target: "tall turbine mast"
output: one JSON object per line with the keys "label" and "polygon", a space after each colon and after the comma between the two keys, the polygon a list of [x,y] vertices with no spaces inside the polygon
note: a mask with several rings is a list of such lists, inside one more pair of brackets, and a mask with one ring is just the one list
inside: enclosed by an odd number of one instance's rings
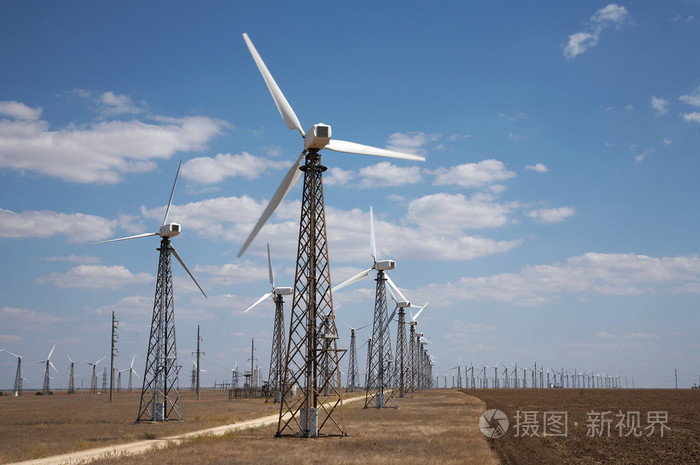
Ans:
{"label": "tall turbine mast", "polygon": [[182,420],[181,414],[178,376],[180,367],[177,362],[171,256],[175,257],[204,296],[207,296],[171,243],[171,239],[181,233],[181,224],[167,222],[181,165],[180,161],[173,185],[163,221],[158,231],[88,244],[92,245],[160,235],[159,259],[153,310],[143,382],[138,414],[136,422],[153,421]]}
{"label": "tall turbine mast", "polygon": [[[326,230],[322,175],[327,168],[321,164],[320,150],[326,148],[333,151],[423,161],[421,157],[334,139],[329,125],[317,123],[305,133],[291,106],[281,91],[247,34],[242,35],[280,113],[289,129],[296,129],[304,139],[303,151],[291,167],[240,250],[238,256],[243,254],[263,226],[303,172],[304,176],[296,270],[281,407],[276,436],[296,436],[309,437],[346,435],[340,391],[339,351],[333,306]],[[303,394],[295,396],[290,395],[298,385]]]}

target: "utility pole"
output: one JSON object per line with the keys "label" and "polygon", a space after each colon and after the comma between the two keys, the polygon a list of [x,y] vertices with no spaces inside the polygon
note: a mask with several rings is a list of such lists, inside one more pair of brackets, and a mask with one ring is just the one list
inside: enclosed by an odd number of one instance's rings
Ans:
{"label": "utility pole", "polygon": [[114,382],[114,359],[118,352],[116,345],[118,338],[117,329],[120,323],[116,320],[114,311],[112,311],[111,339],[111,350],[110,373],[110,377],[109,400],[111,404],[113,398]]}
{"label": "utility pole", "polygon": [[675,375],[675,388],[678,389],[678,382],[677,373],[677,369],[674,369]]}
{"label": "utility pole", "polygon": [[200,334],[200,327],[198,324],[197,331],[197,345],[196,352],[193,352],[192,355],[196,355],[196,365],[195,369],[196,373],[196,400],[199,401],[200,399],[200,356],[204,356],[206,354],[200,351],[200,341],[202,341]]}

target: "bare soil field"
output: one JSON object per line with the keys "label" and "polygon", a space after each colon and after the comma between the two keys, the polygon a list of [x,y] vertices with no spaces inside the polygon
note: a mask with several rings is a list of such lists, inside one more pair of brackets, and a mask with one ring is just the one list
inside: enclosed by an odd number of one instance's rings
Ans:
{"label": "bare soil field", "polygon": [[[462,391],[482,399],[490,409],[498,409],[505,413],[510,424],[504,436],[488,440],[493,450],[497,452],[502,462],[509,465],[552,464],[700,464],[700,390],[557,389],[479,389]],[[552,415],[565,411],[568,428],[565,436],[560,416]],[[551,422],[545,436],[545,412],[551,412],[547,417]]]}
{"label": "bare soil field", "polygon": [[140,392],[114,394],[112,404],[108,394],[81,394],[67,395],[65,391],[58,391],[48,396],[37,396],[32,392],[25,392],[21,397],[0,396],[0,463],[5,463],[32,459],[138,440],[159,438],[264,416],[279,412],[279,404],[265,403],[261,398],[228,400],[228,391],[201,390],[200,401],[196,401],[195,392],[181,390],[181,406],[183,421],[134,424],[138,414]]}
{"label": "bare soil field", "polygon": [[[348,436],[343,438],[300,439],[296,438],[273,438],[277,425],[233,432],[220,437],[202,436],[189,439],[179,446],[166,447],[143,454],[118,457],[91,462],[97,464],[114,464],[127,462],[131,464],[216,464],[231,463],[258,464],[262,463],[289,464],[327,463],[331,461],[350,464],[434,464],[438,465],[470,463],[482,465],[495,465],[499,463],[497,456],[489,447],[478,427],[478,420],[485,407],[484,403],[473,397],[452,390],[421,392],[400,401],[398,409],[362,409],[362,401],[349,404],[343,409]],[[117,428],[112,427],[110,434],[142,439],[144,434],[162,425],[135,425],[131,423],[135,413],[131,413],[128,419]],[[99,411],[107,409],[103,403],[92,411],[92,419],[107,422]],[[255,403],[240,409],[248,414],[255,406],[263,406],[261,399],[244,399]],[[27,441],[33,441],[36,425],[23,427]],[[225,408],[242,400],[219,400],[213,403]],[[0,432],[0,443],[3,449],[11,444],[4,436],[6,425]],[[186,407],[194,414],[197,407],[191,401],[183,405],[183,417]],[[200,420],[192,429],[203,428],[206,422]],[[77,428],[89,437],[97,437],[88,430]],[[268,415],[270,411],[260,410],[258,416]],[[90,447],[108,444],[102,441]],[[191,421],[184,421],[173,425],[183,425]],[[171,424],[161,426],[172,428]],[[117,441],[119,437],[109,439]]]}

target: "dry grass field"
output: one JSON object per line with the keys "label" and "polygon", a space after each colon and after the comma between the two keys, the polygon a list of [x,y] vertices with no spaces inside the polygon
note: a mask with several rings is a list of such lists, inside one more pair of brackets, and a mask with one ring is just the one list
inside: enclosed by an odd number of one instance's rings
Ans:
{"label": "dry grass field", "polygon": [[[683,464],[694,465],[700,464],[700,390],[626,390],[541,389],[489,390],[465,390],[469,394],[474,395],[485,401],[489,409],[497,409],[505,412],[511,424],[506,434],[489,442],[504,464],[521,465],[536,463],[545,465],[550,464],[645,464],[654,463],[679,465]],[[568,427],[567,436],[543,436],[543,412],[567,412]],[[519,437],[515,437],[514,420],[519,410],[521,426],[526,423],[526,415],[522,412],[538,412],[539,437],[523,436],[524,431],[531,435],[534,430],[521,427]],[[648,412],[667,412],[667,426],[662,437],[660,433],[662,421],[655,425],[654,430],[648,429]],[[639,412],[640,428],[635,430],[627,425],[636,424],[635,412]],[[602,412],[611,412],[604,417],[599,416]],[[624,421],[618,416],[620,412],[625,416]],[[612,419],[609,423],[598,419]],[[628,411],[632,419],[628,422]]]}
{"label": "dry grass field", "polygon": [[37,396],[32,392],[25,392],[21,397],[0,396],[0,463],[32,459],[126,442],[167,436],[269,415],[279,411],[279,405],[267,404],[261,399],[238,399],[230,402],[226,391],[201,390],[200,401],[196,401],[194,392],[181,390],[182,421],[153,424],[134,424],[138,411],[140,392],[127,393],[121,392],[114,395],[113,402],[109,403],[109,394],[82,394],[68,395],[63,391],[58,391],[49,396]]}
{"label": "dry grass field", "polygon": [[[226,434],[221,437],[204,436],[186,440],[184,444],[142,454],[93,462],[99,464],[125,463],[142,464],[258,463],[290,464],[325,463],[332,459],[340,463],[359,464],[446,464],[467,463],[494,465],[499,463],[496,454],[490,450],[485,439],[478,429],[478,418],[484,410],[484,404],[475,398],[456,391],[427,391],[401,401],[399,409],[362,409],[363,402],[349,403],[344,410],[348,437],[305,440],[294,438],[273,438],[276,425]],[[230,416],[239,419],[268,415],[271,411],[258,399],[225,401],[220,394],[218,400],[205,399],[199,403],[183,401],[183,411],[200,412],[200,420],[156,425],[136,425],[132,423],[135,412],[116,422],[120,414],[104,415],[109,405],[101,402],[82,420],[70,414],[62,415],[75,418],[57,426],[50,435],[60,441],[63,436],[62,430],[70,431],[72,439],[65,439],[67,447],[60,448],[52,439],[45,447],[41,435],[52,427],[35,422],[18,427],[22,431],[11,440],[4,436],[8,429],[4,422],[0,434],[2,451],[20,436],[25,440],[23,459],[31,458],[32,451],[41,450],[41,456],[50,450],[53,455],[80,446],[95,447],[126,440],[143,439],[145,434],[170,435],[176,427],[183,431],[202,428],[214,424],[232,408]],[[0,398],[4,417],[7,398]],[[83,427],[80,422],[90,417],[92,422]],[[14,453],[10,460],[19,459]],[[8,457],[4,456],[2,461],[7,463]],[[21,421],[13,420],[17,426]]]}

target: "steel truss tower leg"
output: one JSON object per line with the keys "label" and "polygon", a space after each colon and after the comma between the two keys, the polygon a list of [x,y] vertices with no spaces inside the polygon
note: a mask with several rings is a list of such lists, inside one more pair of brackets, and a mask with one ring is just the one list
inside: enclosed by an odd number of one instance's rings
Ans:
{"label": "steel truss tower leg", "polygon": [[182,420],[180,402],[178,377],[179,367],[177,363],[173,295],[170,242],[168,238],[163,238],[159,250],[160,254],[151,328],[138,416],[136,422],[147,421],[159,421]]}
{"label": "steel truss tower leg", "polygon": [[408,384],[410,392],[415,392],[417,379],[416,372],[416,367],[417,359],[416,361],[415,334],[415,325],[411,323],[410,327],[409,338],[408,375],[409,375]]}
{"label": "steel truss tower leg", "polygon": [[395,390],[391,386],[392,375],[391,371],[392,359],[391,346],[389,334],[389,324],[387,310],[384,273],[380,270],[377,274],[376,283],[375,305],[371,351],[368,368],[369,374],[366,390],[366,396],[364,408],[383,408],[390,404],[398,408],[394,398]]}
{"label": "steel truss tower leg", "polygon": [[285,344],[284,321],[283,305],[284,301],[282,295],[277,295],[274,300],[276,305],[270,361],[269,372],[268,390],[266,396],[266,402],[271,400],[276,403],[281,401],[282,391],[282,385],[284,378],[284,367],[285,355],[284,350]]}
{"label": "steel truss tower leg", "polygon": [[294,290],[280,411],[276,436],[316,437],[321,436],[346,436],[342,404],[339,360],[341,351],[337,346],[337,334],[332,302],[330,271],[327,245],[322,175],[326,168],[321,165],[321,157],[315,149],[306,153],[305,165],[300,168],[304,173],[304,187],[301,208],[299,238]]}

